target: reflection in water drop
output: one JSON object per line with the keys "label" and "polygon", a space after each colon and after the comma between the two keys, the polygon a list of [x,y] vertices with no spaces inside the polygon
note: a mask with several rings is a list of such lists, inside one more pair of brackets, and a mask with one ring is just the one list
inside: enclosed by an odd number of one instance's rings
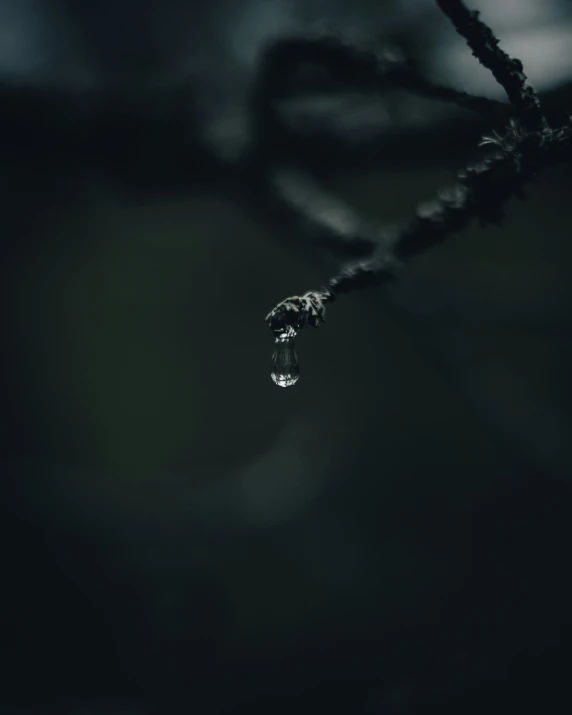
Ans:
{"label": "reflection in water drop", "polygon": [[294,385],[299,380],[299,366],[298,359],[294,344],[294,339],[296,335],[296,331],[291,327],[286,327],[284,331],[277,335],[275,342],[276,346],[273,355],[273,369],[271,375],[272,379],[278,386],[287,387]]}

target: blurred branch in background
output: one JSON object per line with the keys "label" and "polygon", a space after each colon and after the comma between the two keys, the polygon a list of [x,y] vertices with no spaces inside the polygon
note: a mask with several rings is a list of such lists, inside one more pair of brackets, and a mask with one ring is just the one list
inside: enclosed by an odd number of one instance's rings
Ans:
{"label": "blurred branch in background", "polygon": [[318,242],[328,247],[339,255],[364,256],[372,252],[382,241],[382,232],[359,219],[350,210],[315,186],[309,176],[275,170],[282,164],[289,165],[292,161],[282,148],[288,131],[278,102],[307,94],[313,97],[322,93],[349,91],[376,93],[392,88],[400,88],[427,98],[452,104],[486,117],[491,121],[506,119],[510,108],[499,102],[432,83],[421,75],[411,62],[406,62],[399,52],[390,48],[377,52],[353,46],[330,36],[285,37],[273,43],[262,56],[251,94],[250,110],[252,119],[251,146],[246,161],[254,167],[254,175],[260,174],[267,208],[293,223],[297,229],[301,228]]}

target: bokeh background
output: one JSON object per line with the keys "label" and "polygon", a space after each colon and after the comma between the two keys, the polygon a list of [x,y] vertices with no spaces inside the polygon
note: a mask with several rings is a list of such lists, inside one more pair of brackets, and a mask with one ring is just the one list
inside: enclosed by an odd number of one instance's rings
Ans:
{"label": "bokeh background", "polygon": [[[392,288],[348,295],[329,307],[327,326],[299,336],[302,378],[293,389],[279,389],[269,380],[272,338],[262,318],[283,297],[320,286],[342,261],[313,246],[305,232],[280,220],[257,199],[259,186],[241,163],[256,131],[248,100],[263,48],[279,35],[324,30],[370,46],[397,42],[433,79],[503,100],[502,94],[429,0],[213,0],[204,3],[179,0],[2,0],[0,4],[1,280],[3,291],[2,487],[1,636],[0,712],[10,715],[200,715],[322,713],[362,714],[568,712],[570,708],[572,441],[570,167],[550,168],[529,188],[527,202],[512,201],[502,227],[468,229],[415,260]],[[346,90],[282,102],[288,143],[277,148],[276,171],[296,169],[372,220],[397,221],[454,179],[458,166],[481,155],[479,137],[492,128],[477,117],[394,90],[375,96]],[[572,4],[563,0],[474,0],[510,52],[518,55],[554,117],[572,112]]]}

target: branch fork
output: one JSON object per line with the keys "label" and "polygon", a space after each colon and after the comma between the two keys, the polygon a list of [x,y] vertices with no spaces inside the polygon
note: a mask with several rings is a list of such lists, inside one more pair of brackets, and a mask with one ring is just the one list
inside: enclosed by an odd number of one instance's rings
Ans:
{"label": "branch fork", "polygon": [[[504,132],[483,136],[480,146],[494,146],[495,150],[482,160],[466,167],[458,173],[458,183],[438,193],[436,198],[419,206],[414,217],[402,225],[378,230],[376,239],[360,237],[360,250],[369,248],[370,258],[347,265],[321,289],[285,299],[266,315],[266,322],[276,335],[289,327],[297,332],[306,326],[317,327],[324,321],[326,303],[333,301],[338,294],[392,281],[405,260],[463,229],[475,218],[483,225],[500,223],[504,217],[504,207],[511,196],[523,197],[523,185],[534,178],[541,169],[551,164],[572,159],[572,118],[560,126],[550,127],[536,92],[528,83],[520,60],[512,58],[503,51],[491,29],[480,18],[478,12],[469,10],[462,0],[435,0],[438,6],[464,38],[475,56],[492,74],[505,91],[512,105],[512,113]],[[490,112],[489,105],[462,93],[465,106]],[[332,243],[344,244],[344,236],[339,231]],[[326,47],[336,50],[336,40]],[[440,99],[447,96],[446,87]],[[459,93],[451,91],[458,100]]]}

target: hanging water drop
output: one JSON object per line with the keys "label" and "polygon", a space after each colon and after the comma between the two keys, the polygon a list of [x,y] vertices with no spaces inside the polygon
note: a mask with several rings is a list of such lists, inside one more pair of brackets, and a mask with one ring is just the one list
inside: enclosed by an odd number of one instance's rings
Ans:
{"label": "hanging water drop", "polygon": [[296,331],[290,326],[278,333],[276,333],[275,348],[273,355],[273,369],[271,375],[272,379],[278,386],[287,387],[294,385],[299,380],[299,364],[297,355],[294,344],[294,340],[296,336]]}

